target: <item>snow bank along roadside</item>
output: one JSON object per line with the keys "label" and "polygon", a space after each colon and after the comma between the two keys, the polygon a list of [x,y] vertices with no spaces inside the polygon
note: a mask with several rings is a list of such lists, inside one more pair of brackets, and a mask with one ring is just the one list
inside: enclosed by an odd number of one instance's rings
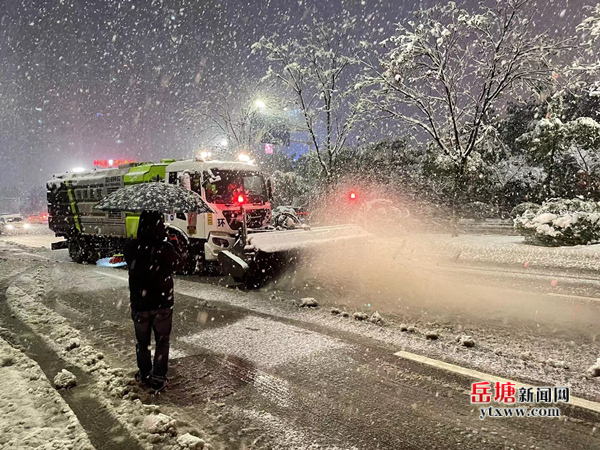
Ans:
{"label": "snow bank along roadside", "polygon": [[525,244],[523,236],[465,235],[452,238],[447,235],[412,235],[394,241],[388,244],[402,252],[424,255],[429,254],[452,262],[496,265],[535,269],[590,270],[596,270],[600,265],[600,244],[565,247],[547,247]]}
{"label": "snow bank along roadside", "polygon": [[90,450],[94,449],[76,416],[57,391],[53,387],[37,363],[10,345],[0,337],[0,449],[55,449]]}
{"label": "snow bank along roadside", "polygon": [[104,360],[104,356],[82,338],[79,331],[68,325],[67,320],[43,304],[43,283],[41,279],[41,270],[18,277],[7,289],[6,298],[11,311],[22,321],[26,323],[63,359],[93,376],[97,383],[98,400],[144,449],[171,450],[186,448],[211,448],[203,440],[193,435],[198,434],[195,430],[189,428],[180,421],[162,414],[159,407],[155,405],[144,405],[139,398],[139,386],[123,369],[110,367]]}

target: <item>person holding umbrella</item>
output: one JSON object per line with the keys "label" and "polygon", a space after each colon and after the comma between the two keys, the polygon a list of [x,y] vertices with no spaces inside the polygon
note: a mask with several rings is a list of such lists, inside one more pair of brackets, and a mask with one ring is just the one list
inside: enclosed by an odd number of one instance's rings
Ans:
{"label": "person holding umbrella", "polygon": [[[137,343],[136,348],[138,370],[136,380],[149,384],[155,391],[160,391],[166,387],[174,295],[173,271],[179,264],[180,256],[170,243],[166,241],[166,231],[163,214],[184,213],[214,213],[209,205],[196,193],[183,187],[162,182],[146,182],[122,187],[101,199],[93,208],[100,211],[141,213],[139,221],[136,239],[129,240],[125,245],[123,254],[129,270],[129,278],[131,309]],[[153,362],[150,348],[152,331],[154,333],[156,346]]]}
{"label": "person holding umbrella", "polygon": [[[179,262],[179,255],[170,243],[165,240],[166,232],[163,215],[157,212],[143,211],[140,216],[137,238],[129,241],[124,247],[124,257],[128,266],[131,309],[137,343],[136,348],[138,371],[135,376],[136,380],[149,384],[157,393],[166,387],[174,297],[173,273]],[[152,332],[154,332],[156,347],[153,362],[150,349]]]}

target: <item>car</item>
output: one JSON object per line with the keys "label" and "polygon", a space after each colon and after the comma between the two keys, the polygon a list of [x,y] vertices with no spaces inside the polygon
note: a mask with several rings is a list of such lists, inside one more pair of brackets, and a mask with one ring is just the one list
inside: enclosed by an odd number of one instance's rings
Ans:
{"label": "car", "polygon": [[0,216],[0,225],[2,233],[9,233],[22,231],[26,231],[31,228],[31,224],[24,220],[23,216],[20,214],[7,214]]}
{"label": "car", "polygon": [[36,214],[28,215],[27,218],[27,222],[33,224],[47,224],[48,222],[48,213],[43,213],[41,214]]}

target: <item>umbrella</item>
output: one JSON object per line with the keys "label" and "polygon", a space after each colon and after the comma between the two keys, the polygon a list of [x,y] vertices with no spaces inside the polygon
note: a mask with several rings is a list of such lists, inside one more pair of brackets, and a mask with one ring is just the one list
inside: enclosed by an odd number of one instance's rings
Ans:
{"label": "umbrella", "polygon": [[121,188],[105,197],[93,208],[106,211],[122,211],[133,212],[152,211],[162,213],[175,213],[179,212],[192,213],[206,213],[213,212],[207,203],[198,194],[194,192],[175,185],[167,184],[163,182],[150,182],[131,185]]}

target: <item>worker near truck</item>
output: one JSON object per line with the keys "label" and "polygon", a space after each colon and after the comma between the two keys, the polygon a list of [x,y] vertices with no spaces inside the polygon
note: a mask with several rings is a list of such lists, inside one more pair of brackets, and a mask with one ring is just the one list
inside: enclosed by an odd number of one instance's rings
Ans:
{"label": "worker near truck", "polygon": [[[163,214],[145,211],[140,214],[137,238],[127,242],[124,248],[124,257],[128,267],[131,309],[137,343],[136,348],[138,371],[135,376],[136,380],[143,382],[157,392],[166,388],[167,380],[168,362],[174,298],[173,272],[179,263],[179,255],[171,244],[166,241],[166,231]],[[155,353],[153,362],[150,348],[152,331],[155,337]]]}

